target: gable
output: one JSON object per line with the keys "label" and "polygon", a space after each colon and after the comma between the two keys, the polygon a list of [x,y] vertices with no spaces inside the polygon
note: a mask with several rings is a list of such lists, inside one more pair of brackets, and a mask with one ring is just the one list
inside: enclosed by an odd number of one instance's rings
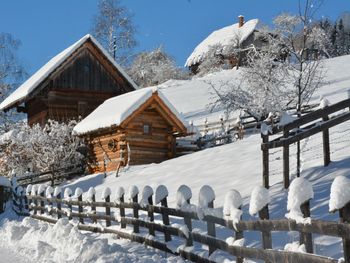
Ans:
{"label": "gable", "polygon": [[[100,76],[107,77],[107,84],[115,81],[124,92],[131,91],[137,89],[137,85],[132,80],[99,43],[90,35],[86,35],[75,43],[54,57],[41,68],[5,99],[0,105],[0,110],[7,110],[24,102],[33,97],[51,84],[62,72],[66,67],[70,68],[71,73],[66,75],[62,74],[62,82],[58,81],[60,86],[76,86],[76,83],[72,82],[72,76],[76,76],[79,78],[85,78],[85,83],[89,83],[88,87],[84,87],[84,89],[92,87],[90,78],[95,78],[100,87],[104,87],[106,83],[102,83],[105,78],[100,78]],[[73,60],[74,62],[84,49],[88,50],[91,61],[96,61],[95,65],[101,69],[95,68],[87,69],[92,73],[88,76],[82,72],[81,67],[77,65],[71,65]],[[89,63],[88,58],[84,63]]]}
{"label": "gable", "polygon": [[167,125],[172,128],[172,132],[178,132],[183,134],[187,134],[187,129],[184,125],[170,109],[166,105],[158,96],[158,93],[153,93],[153,95],[142,105],[127,118],[120,124],[120,128],[125,128],[129,127],[129,124],[133,122],[139,123],[143,118],[145,123],[151,123],[151,124],[155,122],[163,126]]}

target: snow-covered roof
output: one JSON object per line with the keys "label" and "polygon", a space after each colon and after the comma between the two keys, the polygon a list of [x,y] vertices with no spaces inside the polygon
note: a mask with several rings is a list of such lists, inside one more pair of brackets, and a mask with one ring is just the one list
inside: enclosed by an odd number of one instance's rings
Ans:
{"label": "snow-covered roof", "polygon": [[134,89],[138,89],[138,87],[130,77],[126,73],[115,61],[109,54],[93,36],[89,33],[54,57],[41,68],[27,80],[11,94],[0,104],[0,110],[4,110],[9,108],[13,105],[17,103],[21,103],[31,93],[52,73],[74,52],[86,42],[86,41],[91,40],[100,50],[108,60],[109,62],[113,64],[126,80],[132,85]]}
{"label": "snow-covered roof", "polygon": [[96,130],[107,128],[113,126],[113,125],[118,126],[125,120],[142,105],[156,92],[158,96],[170,110],[185,127],[189,127],[188,123],[183,117],[174,107],[164,95],[161,91],[153,87],[141,89],[127,93],[108,99],[84,119],[75,126],[73,132],[78,135],[80,135],[92,132]]}
{"label": "snow-covered roof", "polygon": [[211,46],[220,45],[225,49],[230,46],[236,46],[240,45],[244,41],[252,34],[256,27],[259,21],[258,19],[253,19],[244,23],[242,27],[239,27],[239,23],[234,24],[215,31],[211,33],[208,37],[197,46],[192,53],[188,58],[185,64],[186,67],[196,64],[202,61],[206,54],[209,50]]}

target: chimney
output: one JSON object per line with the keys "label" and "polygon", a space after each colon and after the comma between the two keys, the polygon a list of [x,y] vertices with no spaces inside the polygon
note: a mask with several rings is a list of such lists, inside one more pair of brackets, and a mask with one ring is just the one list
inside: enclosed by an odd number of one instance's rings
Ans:
{"label": "chimney", "polygon": [[244,24],[244,16],[240,15],[238,16],[239,22],[239,26],[237,27],[241,28]]}

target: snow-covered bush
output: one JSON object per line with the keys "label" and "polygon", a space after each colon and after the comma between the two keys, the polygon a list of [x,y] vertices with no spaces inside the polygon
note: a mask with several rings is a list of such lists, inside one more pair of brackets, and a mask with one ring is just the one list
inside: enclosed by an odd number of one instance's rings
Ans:
{"label": "snow-covered bush", "polygon": [[78,149],[83,146],[83,142],[78,137],[72,136],[73,127],[77,124],[74,120],[66,124],[50,120],[43,128],[37,124],[31,127],[23,122],[19,122],[14,125],[11,130],[0,137],[0,172],[7,173],[14,170],[18,174],[22,174],[29,170],[33,172],[47,171],[48,170],[54,171],[58,169],[74,165],[82,165],[84,159],[82,154],[78,152]]}
{"label": "snow-covered bush", "polygon": [[174,60],[160,47],[150,52],[143,52],[138,55],[133,62],[128,72],[132,78],[139,86],[144,87],[157,85],[162,83],[170,79],[189,79],[189,74],[185,71],[177,67]]}

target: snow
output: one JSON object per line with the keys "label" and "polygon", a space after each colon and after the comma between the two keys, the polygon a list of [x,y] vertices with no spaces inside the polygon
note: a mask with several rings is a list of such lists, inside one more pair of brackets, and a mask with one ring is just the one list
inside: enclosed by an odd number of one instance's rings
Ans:
{"label": "snow", "polygon": [[111,189],[108,187],[106,187],[102,193],[101,197],[102,199],[103,200],[104,200],[111,195]]}
{"label": "snow", "polygon": [[158,204],[165,198],[169,195],[169,193],[166,186],[162,185],[159,185],[156,189],[155,198],[155,202],[156,206]]}
{"label": "snow", "polygon": [[333,212],[342,208],[347,204],[350,202],[350,190],[349,192],[350,186],[350,180],[344,176],[337,176],[334,180],[331,186],[330,194],[329,207],[329,212]]}
{"label": "snow", "polygon": [[306,253],[306,249],[304,244],[301,244],[300,246],[299,242],[295,242],[291,243],[287,243],[284,248],[285,251],[293,252],[297,252]]}
{"label": "snow", "polygon": [[142,191],[140,203],[141,207],[146,207],[149,203],[148,199],[152,196],[154,192],[153,193],[153,189],[149,186],[148,185],[144,186],[144,187]]}
{"label": "snow", "polygon": [[279,122],[278,125],[279,126],[283,126],[292,122],[296,120],[297,118],[290,115],[286,112],[283,112]]}
{"label": "snow", "polygon": [[51,198],[53,193],[54,193],[54,189],[50,186],[49,185],[46,189],[45,195],[47,198]]}
{"label": "snow", "polygon": [[125,192],[124,188],[120,186],[118,186],[116,190],[116,192],[115,196],[116,202],[119,202],[122,197],[124,196]]}
{"label": "snow", "polygon": [[234,227],[240,220],[243,213],[241,209],[241,208],[243,201],[240,193],[236,190],[232,189],[226,194],[225,198],[225,202],[223,208],[223,212],[225,216],[232,220],[233,224]]}
{"label": "snow", "polygon": [[11,184],[9,179],[5,177],[1,176],[0,177],[0,185],[3,186],[7,187],[11,187]]}
{"label": "snow", "polygon": [[230,246],[244,246],[245,240],[244,238],[240,239],[237,239],[237,240],[233,237],[229,237],[226,239],[226,243]]}
{"label": "snow", "polygon": [[46,189],[46,185],[42,184],[40,184],[38,188],[38,192],[37,190],[38,195],[40,195],[44,193]]}
{"label": "snow", "polygon": [[179,208],[182,208],[188,205],[189,203],[189,201],[192,197],[192,192],[190,188],[186,185],[182,185],[178,188],[176,198],[177,207]]}
{"label": "snow", "polygon": [[35,220],[29,217],[25,217],[22,222],[12,221],[5,222],[0,229],[0,244],[7,244],[5,249],[0,248],[1,258],[1,262],[36,262],[40,263],[49,262],[96,262],[100,263],[119,262],[158,262],[163,263],[170,262],[185,262],[181,258],[165,254],[140,244],[123,239],[116,238],[114,235],[104,234],[95,234],[79,231],[76,226],[72,224],[66,219],[59,219],[57,223],[53,225]]}
{"label": "snow", "polygon": [[314,192],[311,183],[305,179],[301,177],[297,178],[295,178],[290,185],[288,195],[287,210],[291,211],[286,215],[287,218],[292,219],[298,222],[299,223],[308,223],[310,219],[304,219],[302,214],[301,211],[300,206],[314,197]]}
{"label": "snow", "polygon": [[327,98],[323,98],[322,96],[319,106],[320,109],[323,109],[329,106],[330,104],[329,100]]}
{"label": "snow", "polygon": [[129,187],[127,196],[128,196],[129,201],[131,201],[132,202],[134,197],[138,195],[139,194],[139,190],[137,186],[133,185]]}
{"label": "snow", "polygon": [[243,43],[254,31],[259,21],[258,19],[253,19],[245,22],[243,26],[239,28],[239,24],[237,23],[212,32],[208,37],[199,44],[188,58],[185,64],[185,68],[191,66],[200,62],[204,59],[206,54],[212,46],[221,45],[224,50],[218,50],[218,53],[222,53],[226,49],[232,47],[232,46],[237,47]]}
{"label": "snow", "polygon": [[32,185],[30,183],[26,188],[26,195],[29,195],[31,193],[32,189]]}
{"label": "snow", "polygon": [[208,204],[213,201],[215,200],[215,193],[213,189],[209,186],[207,185],[203,185],[205,186],[202,186],[199,192],[198,205],[199,207],[204,208],[208,207]]}
{"label": "snow", "polygon": [[31,190],[31,195],[36,195],[38,190],[38,185],[32,185]]}
{"label": "snow", "polygon": [[61,190],[62,192],[61,187],[57,186],[56,186],[54,190],[54,194],[53,192],[54,197],[57,197],[60,193],[61,195]]}
{"label": "snow", "polygon": [[264,135],[268,135],[272,133],[272,127],[264,122],[263,123],[262,121],[261,126],[260,132]]}
{"label": "snow", "polygon": [[94,187],[90,187],[87,193],[87,198],[89,201],[93,201],[92,200],[96,193],[96,191]]}
{"label": "snow", "polygon": [[176,116],[182,123],[185,127],[189,127],[189,125],[185,119],[181,115],[171,104],[162,92],[158,90],[154,87],[149,87],[130,92],[117,96],[107,100],[98,107],[90,114],[84,119],[75,126],[73,132],[78,135],[80,135],[92,132],[96,130],[106,128],[114,125],[118,126],[122,124],[124,120],[125,120],[142,105],[148,101],[153,94],[157,94],[165,104]]}
{"label": "snow", "polygon": [[17,195],[21,195],[22,194],[24,189],[23,188],[22,186],[18,186],[16,190]]}
{"label": "snow", "polygon": [[72,195],[72,190],[69,188],[65,188],[64,193],[64,199],[66,199],[70,200]]}
{"label": "snow", "polygon": [[250,200],[249,213],[251,215],[255,215],[267,205],[268,205],[270,201],[269,190],[261,186],[257,186],[253,189]]}
{"label": "snow", "polygon": [[78,186],[75,190],[74,195],[75,198],[77,198],[81,196],[82,196],[83,192],[84,191],[80,188]]}
{"label": "snow", "polygon": [[87,34],[76,42],[70,46],[54,57],[35,73],[0,104],[0,110],[6,109],[17,103],[22,101],[28,97],[39,85],[41,83],[51,74],[70,56],[80,47],[87,41],[90,40],[99,48],[106,57],[111,64],[113,64],[127,81],[136,89],[139,87],[135,84],[132,80],[125,72],[115,61],[109,54],[98,42],[91,34]]}

